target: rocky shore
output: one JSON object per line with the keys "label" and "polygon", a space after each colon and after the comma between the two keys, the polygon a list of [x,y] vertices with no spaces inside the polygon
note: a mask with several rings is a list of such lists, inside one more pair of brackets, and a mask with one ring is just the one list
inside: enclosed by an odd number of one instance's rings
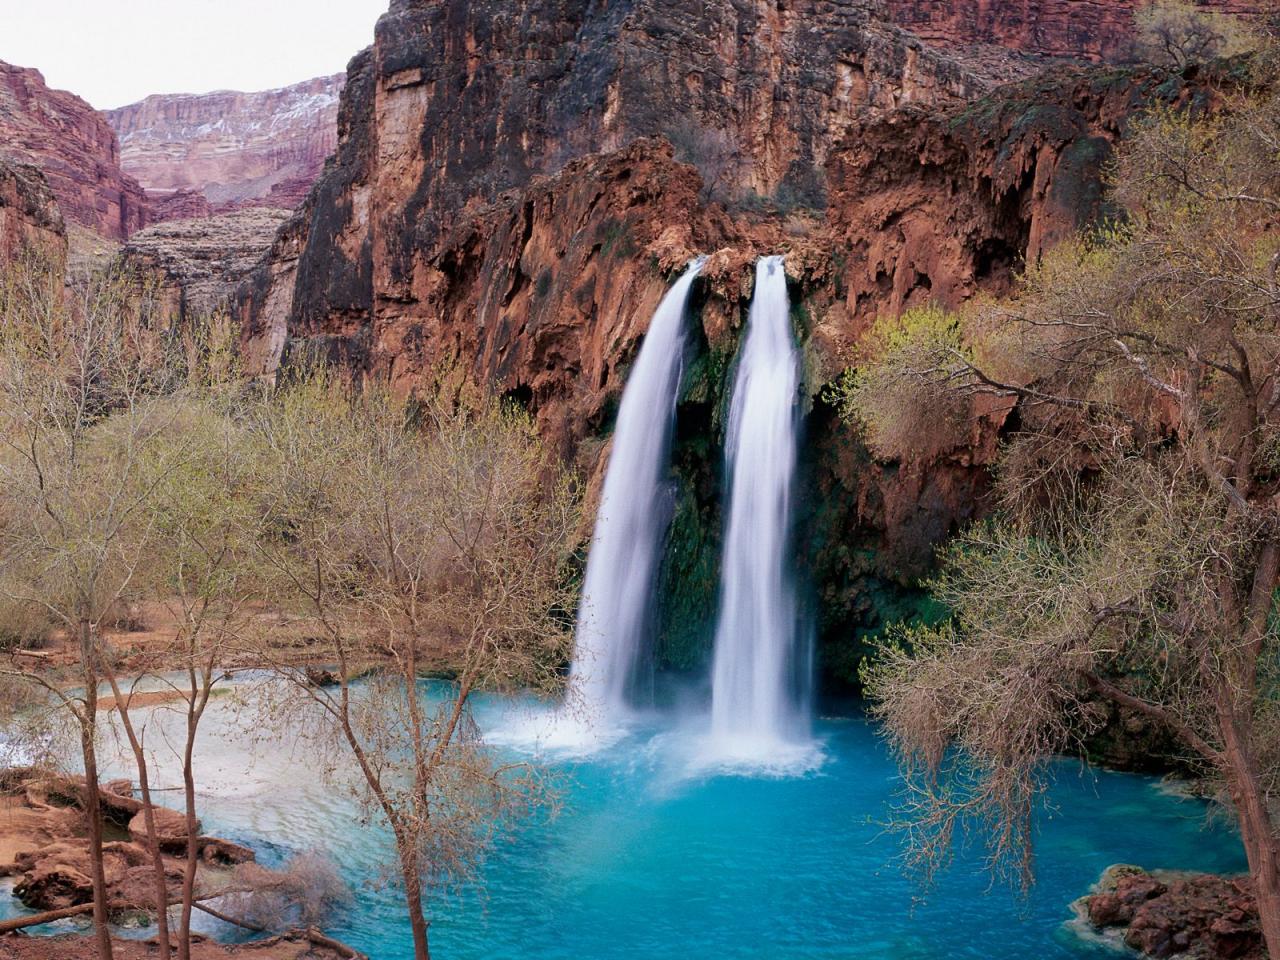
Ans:
{"label": "rocky shore", "polygon": [[[15,877],[14,894],[26,907],[41,911],[60,910],[92,903],[92,884],[82,805],[83,779],[31,770],[9,772],[0,802],[0,876]],[[109,898],[119,912],[144,908],[153,901],[154,875],[148,851],[141,801],[133,797],[133,783],[123,780],[105,783],[101,790],[102,812],[114,837],[104,847]],[[187,839],[185,816],[178,811],[157,807],[155,814],[161,849],[175,897],[179,889]],[[198,847],[206,873],[252,861],[255,855],[247,848],[215,837],[199,836]]]}
{"label": "rocky shore", "polygon": [[[84,779],[35,769],[13,769],[0,778],[0,876],[16,878],[12,894],[29,909],[62,917],[86,914],[94,898],[82,802]],[[104,845],[108,899],[117,922],[148,915],[153,902],[155,877],[148,849],[142,802],[133,796],[133,783],[117,779],[101,786],[101,805],[110,838]],[[193,958],[204,960],[243,955],[261,960],[293,960],[297,958],[362,960],[362,955],[313,928],[305,928],[239,945],[222,945],[201,936],[193,946]],[[96,955],[93,940],[81,934],[53,937],[29,935],[25,929],[12,929],[20,920],[0,921],[0,960],[92,960]],[[254,861],[254,851],[221,838],[199,835],[197,843],[200,859],[198,906],[235,883],[234,867]],[[185,815],[159,806],[153,811],[172,898],[178,899],[186,853],[187,835]],[[127,939],[116,942],[116,956],[125,960],[154,956],[154,941]]]}
{"label": "rocky shore", "polygon": [[1151,958],[1177,957],[1235,960],[1266,960],[1256,905],[1248,878],[1145,870],[1129,865],[1116,865],[1105,871],[1094,892],[1075,904],[1081,916],[1096,930]]}

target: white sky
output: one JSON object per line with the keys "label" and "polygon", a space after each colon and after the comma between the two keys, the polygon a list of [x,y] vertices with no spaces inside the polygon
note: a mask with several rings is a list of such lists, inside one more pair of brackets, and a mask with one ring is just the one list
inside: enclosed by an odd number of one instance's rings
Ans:
{"label": "white sky", "polygon": [[78,94],[99,110],[131,103],[153,93],[199,93],[217,89],[254,90],[277,88],[308,78],[342,72],[351,56],[372,42],[374,22],[389,7],[389,0],[0,0],[0,61],[41,69],[50,86]]}

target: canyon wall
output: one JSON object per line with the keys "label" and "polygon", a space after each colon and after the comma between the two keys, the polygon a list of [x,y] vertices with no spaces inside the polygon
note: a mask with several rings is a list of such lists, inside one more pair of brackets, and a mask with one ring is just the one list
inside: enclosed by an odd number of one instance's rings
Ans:
{"label": "canyon wall", "polygon": [[[992,43],[1027,53],[1096,60],[1111,60],[1127,55],[1133,38],[1133,13],[1145,0],[882,0],[884,12],[894,21],[929,42],[954,47],[977,43]],[[1253,18],[1272,8],[1263,0],[1200,0],[1207,9]]]}
{"label": "canyon wall", "polygon": [[282,261],[297,255],[297,278],[290,291],[258,292],[273,308],[250,307],[249,331],[357,325],[376,341],[381,331],[432,317],[438,260],[450,234],[477,209],[560,169],[574,157],[612,152],[641,137],[663,136],[700,169],[708,192],[766,202],[784,192],[787,204],[822,204],[828,152],[856,122],[860,110],[973,97],[995,83],[982,71],[935,53],[902,30],[874,21],[858,0],[804,0],[789,4],[719,0],[702,4],[694,15],[668,0],[631,0],[603,5],[584,0],[484,0],[474,3],[397,0],[378,24],[375,46],[352,61],[339,115],[339,142],[333,167],[318,182],[294,235],[281,238]]}
{"label": "canyon wall", "polygon": [[119,150],[115,134],[103,117],[82,99],[70,93],[49,89],[39,71],[0,62],[0,157],[32,164],[41,169],[67,221],[84,226],[103,236],[120,240],[147,223],[147,204],[142,186],[121,170]]}
{"label": "canyon wall", "polygon": [[305,81],[280,89],[248,93],[224,91],[198,95],[155,95],[104,114],[121,141],[121,165],[153,195],[171,206],[181,201],[183,212],[198,213],[199,205],[190,195],[203,196],[212,212],[247,206],[266,206],[293,209],[301,202],[336,144],[336,119],[339,95],[345,78],[342,74]]}
{"label": "canyon wall", "polygon": [[662,585],[662,662],[693,669],[706,653],[719,558],[721,466],[728,380],[751,293],[752,261],[761,254],[784,252],[797,329],[804,347],[806,430],[797,561],[813,591],[825,678],[850,682],[859,656],[858,638],[928,604],[912,584],[930,566],[934,545],[985,508],[989,462],[1007,410],[981,410],[969,443],[906,463],[877,463],[822,396],[871,322],[917,303],[959,304],[979,291],[1004,292],[1022,263],[1092,218],[1102,203],[1101,170],[1129,119],[1147,105],[1207,96],[1204,79],[1148,69],[1058,67],[1029,77],[1038,62],[1019,53],[942,54],[853,0],[712,0],[692,15],[670,0],[481,2],[397,0],[379,24],[374,46],[352,61],[339,113],[336,157],[237,298],[246,364],[262,376],[297,358],[327,359],[412,392],[443,364],[456,364],[530,410],[545,435],[589,477],[599,476],[622,386],[651,313],[673,275],[696,253],[711,254],[693,294],[695,325],[677,417],[674,482],[677,504]]}

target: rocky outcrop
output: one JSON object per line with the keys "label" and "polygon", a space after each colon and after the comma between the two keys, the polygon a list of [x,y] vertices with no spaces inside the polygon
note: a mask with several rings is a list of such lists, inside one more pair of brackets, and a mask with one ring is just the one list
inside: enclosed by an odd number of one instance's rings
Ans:
{"label": "rocky outcrop", "polygon": [[[881,0],[887,16],[929,42],[949,46],[990,43],[1029,53],[1097,60],[1111,60],[1128,55],[1133,37],[1134,11],[1147,0],[953,0]],[[1270,8],[1258,0],[1202,0],[1202,6],[1221,12],[1253,17]]]}
{"label": "rocky outcrop", "polygon": [[210,217],[161,223],[136,233],[123,248],[122,255],[124,262],[159,285],[160,301],[164,303],[170,321],[211,314],[227,307],[238,285],[255,267],[271,245],[279,227],[290,215],[288,211],[265,208],[251,208]]}
{"label": "rocky outcrop", "polygon": [[1005,293],[1016,269],[1096,217],[1103,199],[1101,170],[1132,116],[1157,104],[1208,103],[1213,85],[1202,77],[1183,78],[1157,69],[1097,70],[1062,68],[1010,85],[960,108],[928,111],[910,107],[871,118],[850,131],[827,168],[831,199],[828,221],[833,234],[850,242],[840,284],[855,336],[872,319],[933,300],[952,307],[981,291]]}
{"label": "rocky outcrop", "polygon": [[59,208],[45,178],[35,166],[0,160],[0,264],[8,262],[26,250],[57,258],[65,255],[67,245],[66,230]]}
{"label": "rocky outcrop", "polygon": [[158,223],[167,221],[203,218],[215,215],[213,206],[202,192],[184,189],[167,193],[149,192],[148,197],[152,223]]}
{"label": "rocky outcrop", "polygon": [[1181,956],[1197,960],[1266,960],[1256,903],[1249,879],[1207,875],[1147,872],[1139,868],[1121,865],[1107,869],[1094,893],[1082,899],[1077,908],[1095,929],[1117,934],[1124,944],[1150,958]]}
{"label": "rocky outcrop", "polygon": [[103,117],[81,98],[64,91],[50,90],[39,71],[0,62],[0,157],[29,163],[42,170],[66,220],[89,228],[106,237],[122,239],[147,223],[146,197],[136,180],[122,172],[116,136]]}
{"label": "rocky outcrop", "polygon": [[[0,875],[17,877],[13,892],[26,906],[39,910],[55,910],[87,903],[92,899],[91,867],[82,810],[83,778],[48,775],[33,771],[13,770],[6,775],[6,792],[0,796],[0,843],[13,859],[0,863]],[[147,850],[142,802],[133,797],[129,780],[102,784],[101,807],[104,818],[115,826],[128,829],[129,840],[108,841],[103,847],[107,894],[114,910],[132,907],[143,908],[152,903],[155,880],[152,863]],[[166,875],[175,894],[179,887],[185,860],[187,831],[185,816],[176,811],[155,807],[157,830],[165,857]],[[198,848],[202,863],[223,866],[249,862],[255,858],[251,850],[214,837],[198,837]]]}
{"label": "rocky outcrop", "polygon": [[292,209],[300,203],[336,145],[338,99],[345,77],[338,75],[310,80],[280,89],[248,93],[224,91],[198,95],[156,95],[104,114],[120,138],[122,165],[168,210],[184,192],[202,194],[215,212],[255,205]]}

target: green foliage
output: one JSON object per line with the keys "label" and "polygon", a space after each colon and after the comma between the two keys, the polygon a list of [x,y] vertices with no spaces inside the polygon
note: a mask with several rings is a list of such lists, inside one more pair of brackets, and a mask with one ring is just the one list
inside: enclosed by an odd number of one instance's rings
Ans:
{"label": "green foliage", "polygon": [[[844,417],[860,425],[874,454],[890,460],[909,455],[926,458],[962,443],[968,437],[967,408],[949,389],[952,372],[963,369],[973,355],[964,338],[960,317],[933,305],[909,310],[896,319],[879,318],[869,333],[863,347],[867,361],[849,370],[824,391],[824,401],[838,408]],[[916,375],[919,370],[937,371],[924,380]]]}
{"label": "green foliage", "polygon": [[602,223],[597,233],[597,241],[600,245],[602,257],[623,260],[629,260],[637,254],[637,248],[630,226],[617,220],[611,219]]}

